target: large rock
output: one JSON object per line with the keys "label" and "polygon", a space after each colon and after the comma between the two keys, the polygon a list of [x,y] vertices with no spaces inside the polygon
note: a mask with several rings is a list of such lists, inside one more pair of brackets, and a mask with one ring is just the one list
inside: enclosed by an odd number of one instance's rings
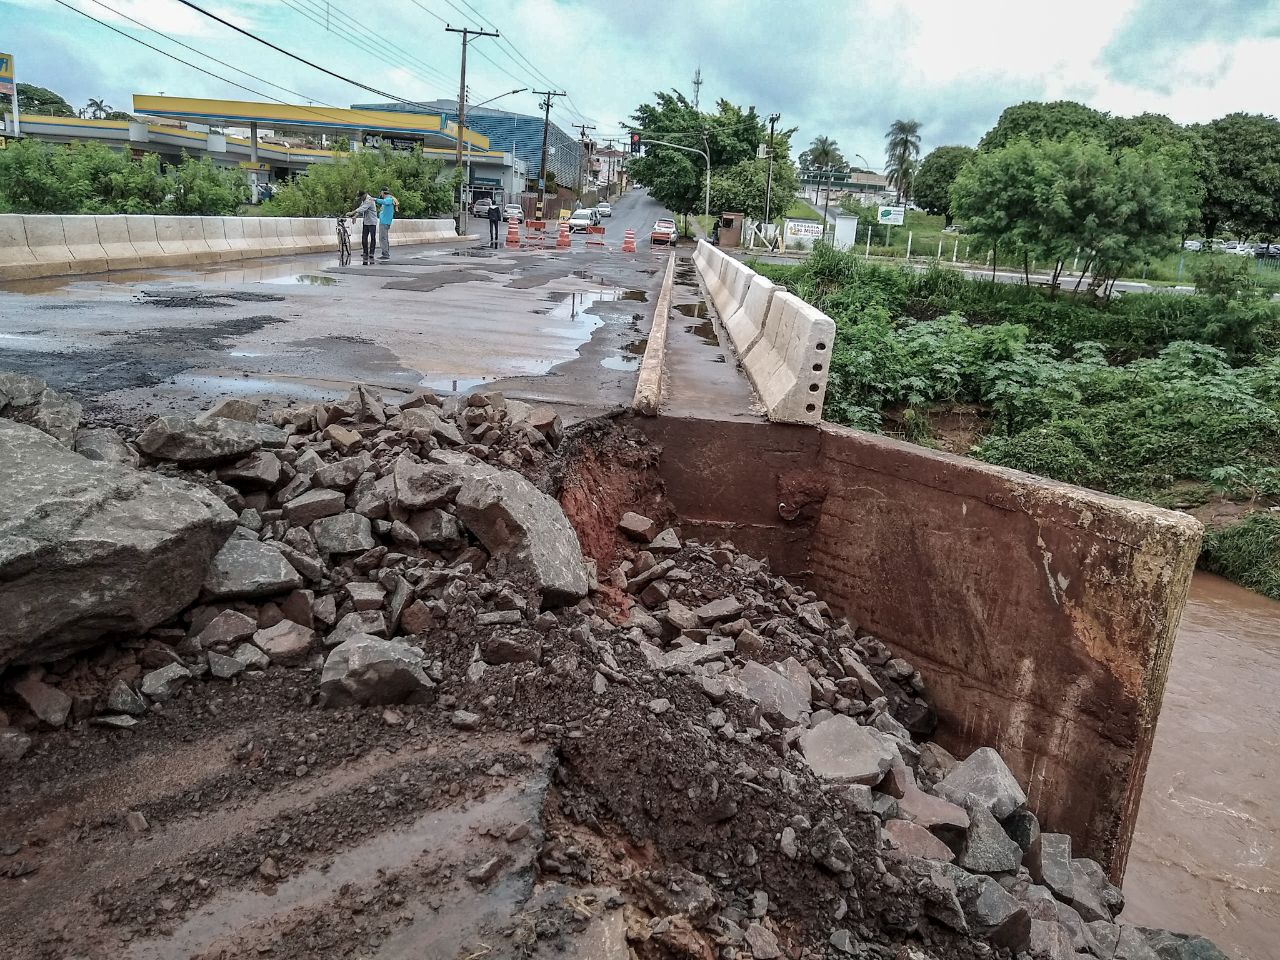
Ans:
{"label": "large rock", "polygon": [[879,782],[899,754],[889,737],[872,728],[860,725],[846,715],[838,714],[824,720],[803,734],[800,739],[800,746],[808,763],[817,775],[826,779],[873,785]]}
{"label": "large rock", "polygon": [[343,706],[352,704],[379,705],[402,703],[429,703],[434,697],[434,685],[422,669],[423,653],[419,650],[403,642],[381,639],[365,634],[356,634],[329,652],[322,671],[320,688],[323,701],[327,706]]}
{"label": "large rock", "polygon": [[506,559],[510,574],[524,579],[540,593],[543,607],[571,604],[586,596],[588,585],[586,569],[577,537],[559,504],[516,473],[487,470],[470,473],[456,496],[457,515],[464,525],[474,533],[493,556]]}
{"label": "large rock", "polygon": [[137,466],[139,458],[135,452],[113,428],[84,428],[77,432],[74,445],[75,451],[90,460],[120,465]]}
{"label": "large rock", "polygon": [[172,461],[187,466],[201,466],[237,460],[262,447],[261,437],[254,425],[235,420],[219,417],[200,420],[171,415],[159,417],[146,428],[136,441],[138,448],[152,457]]}
{"label": "large rock", "polygon": [[1150,946],[1162,960],[1228,960],[1225,954],[1209,940],[1201,936],[1168,931],[1140,928]]}
{"label": "large rock", "polygon": [[45,381],[39,378],[23,374],[8,372],[0,372],[0,414],[11,416],[16,410],[30,406],[36,403],[46,387]]}
{"label": "large rock", "polygon": [[1027,799],[1022,789],[998,753],[990,747],[981,747],[954,768],[937,786],[936,793],[946,799],[968,809],[971,803],[976,802],[998,819],[1003,819],[1025,804]]}
{"label": "large rock", "polygon": [[65,723],[73,706],[71,698],[60,690],[45,683],[34,675],[27,675],[21,680],[13,684],[13,691],[42,723],[54,728],[61,728]]}
{"label": "large rock", "polygon": [[370,519],[357,513],[348,512],[316,520],[311,526],[310,530],[318,548],[324,554],[340,555],[364,552],[377,546],[377,542],[373,536]]}
{"label": "large rock", "polygon": [[768,667],[754,661],[748,661],[731,680],[729,688],[760,706],[761,711],[767,719],[782,726],[795,725],[810,709],[810,689],[809,674],[793,657],[786,662]]}
{"label": "large rock", "polygon": [[67,447],[73,446],[82,413],[82,406],[71,397],[46,388],[37,400],[35,406],[24,412],[22,420],[50,435]]}
{"label": "large rock", "polygon": [[415,462],[402,455],[393,466],[394,495],[397,505],[406,510],[418,510],[436,507],[453,500],[462,486],[462,479],[456,471],[438,464]]}
{"label": "large rock", "polygon": [[1023,851],[1009,836],[984,806],[976,802],[971,804],[969,811],[970,825],[966,833],[964,845],[957,862],[962,868],[973,872],[984,873],[1015,872],[1023,859]]}
{"label": "large rock", "polygon": [[266,597],[296,589],[303,585],[302,578],[279,550],[269,544],[253,540],[232,539],[226,543],[213,559],[204,583],[204,590],[208,599],[228,599]]}
{"label": "large rock", "polygon": [[892,819],[884,823],[884,833],[891,839],[895,849],[906,856],[949,862],[954,861],[954,852],[926,829],[906,820]]}
{"label": "large rock", "polygon": [[1016,952],[1025,949],[1029,940],[1031,919],[1027,909],[993,879],[985,876],[968,875],[956,877],[957,894],[970,928],[1000,946],[1007,947]]}
{"label": "large rock", "polygon": [[140,633],[169,618],[195,599],[209,563],[235,527],[235,515],[212,494],[191,484],[113,464],[90,462],[34,428],[0,419],[0,610],[0,671],[10,664],[51,661],[90,645],[108,633]]}
{"label": "large rock", "polygon": [[1072,854],[1072,841],[1068,834],[1042,833],[1031,845],[1023,860],[1032,878],[1036,883],[1046,886],[1061,900],[1069,903],[1073,897],[1073,887],[1071,870]]}

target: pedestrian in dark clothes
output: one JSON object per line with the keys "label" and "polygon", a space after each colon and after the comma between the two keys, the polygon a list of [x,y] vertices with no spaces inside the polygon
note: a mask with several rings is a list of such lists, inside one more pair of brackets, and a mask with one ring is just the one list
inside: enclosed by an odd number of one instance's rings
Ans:
{"label": "pedestrian in dark clothes", "polygon": [[362,227],[361,243],[362,249],[363,264],[368,265],[373,262],[377,249],[378,213],[377,205],[367,191],[361,191],[356,209],[345,215],[350,218],[361,217]]}
{"label": "pedestrian in dark clothes", "polygon": [[501,212],[496,204],[491,204],[487,212],[487,217],[489,222],[490,246],[494,248],[498,248],[499,229],[499,225],[501,221]]}

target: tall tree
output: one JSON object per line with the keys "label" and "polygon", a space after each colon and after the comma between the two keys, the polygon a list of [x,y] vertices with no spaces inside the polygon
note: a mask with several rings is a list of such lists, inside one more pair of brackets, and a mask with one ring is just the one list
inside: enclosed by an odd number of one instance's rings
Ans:
{"label": "tall tree", "polygon": [[831,167],[842,170],[846,165],[835,139],[823,135],[814,138],[805,154],[809,164],[815,167]]}
{"label": "tall tree", "polygon": [[885,173],[896,190],[899,203],[905,195],[909,199],[911,191],[911,182],[919,155],[920,145],[920,122],[913,120],[895,120],[886,134],[886,158]]}
{"label": "tall tree", "polygon": [[944,216],[947,227],[954,223],[950,187],[960,170],[975,154],[975,149],[965,146],[943,146],[935,149],[922,160],[914,179],[913,190],[915,202],[930,214]]}
{"label": "tall tree", "polygon": [[1204,176],[1205,200],[1201,211],[1206,236],[1212,237],[1222,225],[1244,236],[1257,236],[1269,241],[1280,236],[1280,120],[1270,116],[1236,113],[1215,120],[1199,129],[1206,153]]}
{"label": "tall tree", "polygon": [[113,109],[110,105],[105,103],[103,99],[90,98],[86,104],[85,110],[91,119],[101,119],[108,115]]}
{"label": "tall tree", "polygon": [[25,83],[17,83],[16,88],[20,113],[51,116],[72,117],[76,116],[76,112],[66,100],[56,93],[48,89]]}
{"label": "tall tree", "polygon": [[1047,102],[1027,101],[1005,109],[996,124],[981,140],[978,146],[980,150],[998,149],[1021,137],[1036,141],[1051,139],[1061,139],[1071,134],[1077,134],[1083,137],[1105,140],[1109,132],[1111,120],[1109,115],[1073,101],[1061,101]]}

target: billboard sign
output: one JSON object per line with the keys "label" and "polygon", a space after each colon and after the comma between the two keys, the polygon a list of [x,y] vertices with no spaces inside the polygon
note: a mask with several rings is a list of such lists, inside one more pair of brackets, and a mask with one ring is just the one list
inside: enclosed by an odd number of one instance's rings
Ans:
{"label": "billboard sign", "polygon": [[905,206],[883,205],[878,208],[878,223],[884,225],[903,225],[905,216]]}
{"label": "billboard sign", "polygon": [[810,241],[822,239],[823,233],[822,225],[815,221],[787,219],[785,223],[784,235],[787,241],[798,240],[806,240]]}
{"label": "billboard sign", "polygon": [[7,53],[0,53],[0,95],[14,96],[15,92],[14,75],[14,61],[12,55]]}

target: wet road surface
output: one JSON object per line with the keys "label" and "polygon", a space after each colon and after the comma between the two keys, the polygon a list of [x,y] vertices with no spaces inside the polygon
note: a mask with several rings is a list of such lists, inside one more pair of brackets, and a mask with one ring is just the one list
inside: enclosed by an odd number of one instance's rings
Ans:
{"label": "wet road surface", "polygon": [[[16,282],[0,287],[0,368],[35,374],[85,400],[90,415],[106,420],[133,420],[145,413],[200,410],[225,395],[306,401],[343,395],[357,381],[397,390],[464,391],[483,383],[589,414],[630,402],[667,255],[648,249],[647,229],[664,211],[641,190],[617,200],[607,233],[609,251],[588,250],[580,234],[569,251],[494,250],[467,242],[395,249],[391,263],[340,268],[330,253],[195,267]],[[629,226],[642,231],[638,254],[621,254],[622,231]]]}
{"label": "wet road surface", "polygon": [[1233,960],[1275,960],[1280,957],[1280,830],[1280,710],[1276,710],[1280,680],[1280,605],[1209,574],[1197,573],[1179,629],[1125,882],[1126,921],[1193,932],[1209,937]]}

